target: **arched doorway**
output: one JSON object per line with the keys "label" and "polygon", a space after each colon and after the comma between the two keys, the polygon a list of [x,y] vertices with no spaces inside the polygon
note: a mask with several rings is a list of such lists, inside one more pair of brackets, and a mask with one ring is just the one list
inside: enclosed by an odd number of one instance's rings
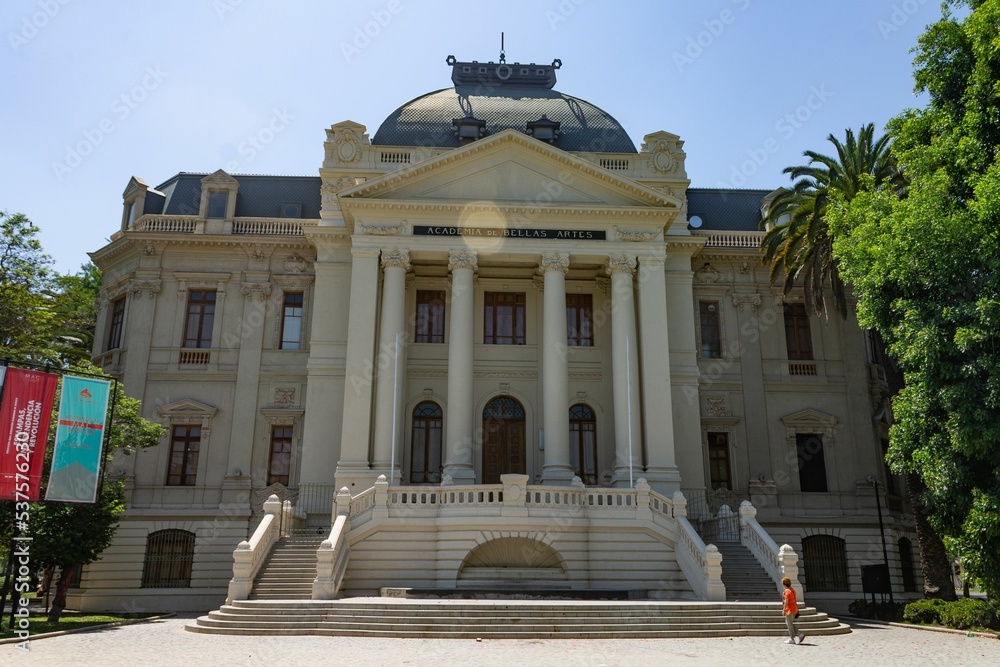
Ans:
{"label": "arched doorway", "polygon": [[507,396],[502,396],[494,399],[488,403],[483,412],[483,445],[482,480],[484,484],[493,484],[500,483],[500,475],[509,473],[526,474],[525,413],[523,406],[516,400]]}

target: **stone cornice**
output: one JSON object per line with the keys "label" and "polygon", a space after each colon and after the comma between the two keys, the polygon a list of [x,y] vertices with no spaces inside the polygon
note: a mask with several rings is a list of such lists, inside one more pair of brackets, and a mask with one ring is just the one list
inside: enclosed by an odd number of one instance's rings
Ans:
{"label": "stone cornice", "polygon": [[[547,205],[456,200],[411,200],[373,199],[344,199],[344,211],[349,213],[368,212],[394,214],[405,213],[430,215],[450,212],[466,215],[474,213],[499,213],[516,221],[526,219],[569,217],[577,219],[598,220],[605,223],[609,221],[623,219],[639,219],[654,222],[659,226],[667,225],[677,216],[677,210],[637,206],[565,205],[553,204]],[[366,234],[370,227],[364,226]]]}

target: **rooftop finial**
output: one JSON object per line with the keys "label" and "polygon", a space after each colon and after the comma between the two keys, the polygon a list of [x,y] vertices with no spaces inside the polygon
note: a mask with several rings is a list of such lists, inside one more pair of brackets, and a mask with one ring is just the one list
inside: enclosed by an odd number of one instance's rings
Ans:
{"label": "rooftop finial", "polygon": [[504,38],[504,32],[501,32],[501,49],[499,59],[499,63],[505,63],[505,59]]}

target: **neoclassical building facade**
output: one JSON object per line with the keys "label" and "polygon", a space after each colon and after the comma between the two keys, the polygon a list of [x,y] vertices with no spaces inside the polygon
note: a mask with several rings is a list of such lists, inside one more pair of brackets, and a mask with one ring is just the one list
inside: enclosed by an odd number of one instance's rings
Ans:
{"label": "neoclassical building facade", "polygon": [[[134,176],[126,186],[120,230],[92,257],[104,274],[94,360],[143,402],[144,417],[163,423],[167,433],[158,447],[118,459],[106,471],[125,480],[130,506],[113,546],[84,570],[75,602],[83,608],[209,609],[227,598],[236,545],[253,534],[271,492],[290,502],[283,531],[327,535],[344,497],[368,524],[342,536],[352,553],[336,586],[337,595],[370,594],[383,587],[454,587],[498,540],[527,539],[546,545],[570,588],[661,589],[662,596],[708,596],[681,550],[685,515],[694,523],[749,499],[766,534],[796,550],[805,594],[834,601],[860,598],[862,566],[883,561],[875,492],[878,483],[895,591],[914,590],[916,549],[907,507],[882,458],[889,422],[884,360],[854,318],[812,318],[797,297],[769,284],[758,248],[768,191],[691,188],[681,138],[664,131],[647,134],[638,149],[614,117],[583,100],[553,90],[559,61],[550,65],[462,62],[449,58],[454,85],[399,106],[370,137],[365,126],[346,120],[328,128],[318,177],[179,173],[154,188]],[[456,489],[478,499],[476,488],[497,492],[498,505],[428,508],[415,490]],[[592,509],[559,516],[529,505],[568,488]],[[385,517],[364,502],[382,475],[388,490]],[[606,501],[639,510],[625,521],[592,510]]]}

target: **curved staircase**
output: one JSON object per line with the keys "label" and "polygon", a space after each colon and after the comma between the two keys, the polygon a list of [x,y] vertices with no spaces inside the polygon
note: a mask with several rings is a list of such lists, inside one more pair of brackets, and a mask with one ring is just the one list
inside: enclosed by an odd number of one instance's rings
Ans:
{"label": "curved staircase", "polygon": [[[185,626],[188,631],[210,634],[245,635],[308,635],[369,637],[499,639],[516,638],[663,638],[751,636],[785,636],[786,630],[779,603],[560,601],[517,600],[491,601],[447,600],[434,601],[376,598],[352,598],[334,601],[249,600],[233,602]],[[808,636],[850,633],[849,627],[811,607],[803,607],[797,625]]]}

